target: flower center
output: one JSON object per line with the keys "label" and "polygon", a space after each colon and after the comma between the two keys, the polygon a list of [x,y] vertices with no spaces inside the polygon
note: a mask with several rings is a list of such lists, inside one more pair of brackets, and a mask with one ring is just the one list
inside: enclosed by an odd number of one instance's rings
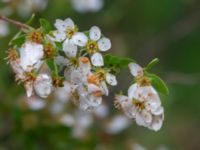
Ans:
{"label": "flower center", "polygon": [[69,59],[72,66],[77,67],[78,67],[79,63],[77,58],[75,57]]}
{"label": "flower center", "polygon": [[95,74],[97,77],[99,81],[104,81],[106,78],[106,71],[104,69],[100,69],[98,70],[97,70]]}
{"label": "flower center", "polygon": [[27,39],[31,41],[32,42],[34,42],[38,44],[42,44],[44,35],[43,34],[38,28],[37,30],[33,30],[35,31],[29,33],[27,37]]}
{"label": "flower center", "polygon": [[48,43],[48,44],[44,46],[45,59],[46,58],[51,58],[55,56],[55,51],[54,46],[50,43]]}
{"label": "flower center", "polygon": [[19,57],[16,49],[12,48],[8,49],[7,53],[8,55],[6,59],[10,62],[10,61],[14,61],[18,59]]}
{"label": "flower center", "polygon": [[140,86],[147,86],[151,85],[151,82],[149,78],[144,76],[140,77],[139,76],[136,80],[137,84],[138,82]]}
{"label": "flower center", "polygon": [[92,54],[98,51],[98,46],[96,41],[89,41],[86,47],[87,47],[87,50],[89,54]]}
{"label": "flower center", "polygon": [[134,98],[133,103],[136,107],[137,109],[142,110],[146,107],[145,106],[144,102],[142,102],[138,100],[135,100]]}
{"label": "flower center", "polygon": [[74,34],[78,31],[78,28],[76,27],[73,29],[71,29],[67,28],[66,30],[66,34],[69,39],[71,39]]}

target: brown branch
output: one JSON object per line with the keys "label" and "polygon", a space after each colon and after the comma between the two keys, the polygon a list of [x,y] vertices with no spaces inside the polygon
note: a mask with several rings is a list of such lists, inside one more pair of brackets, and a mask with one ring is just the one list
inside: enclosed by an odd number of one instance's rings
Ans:
{"label": "brown branch", "polygon": [[0,15],[0,20],[2,20],[12,24],[16,26],[21,29],[31,29],[32,27],[28,25],[15,20],[10,19],[4,16]]}

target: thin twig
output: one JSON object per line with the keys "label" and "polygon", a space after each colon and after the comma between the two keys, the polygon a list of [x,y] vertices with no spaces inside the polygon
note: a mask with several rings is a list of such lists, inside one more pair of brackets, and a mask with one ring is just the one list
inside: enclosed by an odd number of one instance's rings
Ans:
{"label": "thin twig", "polygon": [[2,20],[12,24],[20,28],[21,29],[28,29],[32,28],[32,27],[28,25],[18,21],[10,19],[4,16],[0,15],[0,20]]}

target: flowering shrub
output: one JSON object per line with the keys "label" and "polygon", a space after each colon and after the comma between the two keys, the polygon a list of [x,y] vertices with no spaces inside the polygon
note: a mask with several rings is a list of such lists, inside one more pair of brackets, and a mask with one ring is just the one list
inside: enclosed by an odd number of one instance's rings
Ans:
{"label": "flowering shrub", "polygon": [[95,26],[85,31],[80,31],[77,25],[70,18],[64,19],[66,20],[57,19],[54,24],[55,28],[45,19],[40,19],[40,27],[36,29],[28,25],[0,16],[1,19],[20,27],[21,31],[15,35],[13,39],[10,41],[7,60],[16,75],[16,81],[23,84],[26,90],[27,97],[33,97],[34,95],[44,99],[49,97],[55,91],[61,90],[66,92],[62,99],[68,99],[81,109],[87,111],[91,111],[99,107],[102,103],[102,96],[108,96],[110,87],[119,84],[116,77],[122,68],[129,68],[131,73],[134,77],[134,79],[128,90],[128,96],[121,94],[116,94],[115,101],[115,106],[124,112],[127,117],[135,119],[137,124],[156,131],[160,129],[162,125],[164,117],[164,110],[161,104],[159,93],[164,94],[168,94],[168,90],[164,82],[157,76],[155,74],[149,73],[150,69],[158,62],[158,58],[151,61],[147,66],[143,68],[137,64],[135,60],[128,58],[116,56],[109,54],[105,54],[105,52],[112,48],[111,40],[104,35],[99,27]]}

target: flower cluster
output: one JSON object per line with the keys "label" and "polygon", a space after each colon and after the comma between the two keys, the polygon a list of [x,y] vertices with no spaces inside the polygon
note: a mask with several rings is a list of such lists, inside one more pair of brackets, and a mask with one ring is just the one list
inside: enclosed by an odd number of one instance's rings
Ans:
{"label": "flower cluster", "polygon": [[135,119],[137,124],[141,126],[148,127],[148,128],[156,131],[160,129],[162,125],[164,117],[164,110],[162,106],[161,107],[161,102],[159,96],[157,92],[151,84],[149,78],[144,75],[143,69],[139,65],[134,63],[130,63],[129,66],[131,73],[135,78],[135,83],[130,86],[128,90],[128,96],[121,95],[117,95],[116,98],[116,107],[121,108],[124,112],[129,118],[133,118]]}
{"label": "flower cluster", "polygon": [[120,69],[125,68],[129,66],[131,73],[135,78],[135,83],[131,85],[128,91],[128,96],[121,95],[117,95],[115,103],[117,107],[122,109],[128,117],[136,119],[137,124],[144,126],[157,131],[161,128],[163,120],[163,109],[157,90],[160,90],[154,88],[153,81],[156,81],[162,91],[160,92],[166,92],[167,90],[163,81],[153,74],[150,74],[146,71],[151,68],[155,63],[154,61],[147,65],[146,69],[142,68],[134,62],[134,60],[127,58],[115,56],[108,54],[104,55],[106,51],[111,49],[111,40],[103,35],[99,27],[93,26],[87,31],[80,31],[77,25],[70,18],[64,19],[66,20],[57,19],[54,24],[54,29],[47,20],[43,19],[40,20],[41,27],[37,29],[25,25],[24,33],[19,33],[11,40],[10,45],[12,46],[8,51],[8,55],[7,59],[16,75],[16,81],[23,84],[26,90],[27,96],[31,98],[36,96],[40,99],[50,98],[53,93],[55,95],[59,95],[59,98],[63,103],[70,100],[81,109],[86,111],[93,110],[100,106],[103,100],[103,96],[109,96],[109,86],[116,86],[118,83],[116,76]]}
{"label": "flower cluster", "polygon": [[[78,31],[78,28],[70,18],[63,20],[57,19],[54,25],[56,29],[46,34],[40,29],[35,29],[27,33],[24,43],[19,47],[11,48],[8,52],[8,59],[16,75],[16,81],[23,82],[27,92],[27,96],[30,97],[35,94],[42,98],[46,98],[56,89],[60,87],[65,87],[67,84],[69,92],[66,94],[66,98],[70,98],[77,105],[84,110],[89,110],[101,105],[103,95],[109,95],[108,85],[117,86],[117,81],[115,75],[112,74],[109,69],[104,66],[104,60],[101,52],[107,51],[111,48],[111,44],[110,40],[102,35],[98,26],[92,26],[88,32],[82,32]],[[53,64],[53,69],[52,71],[49,62]],[[60,44],[60,49],[56,46]]]}

